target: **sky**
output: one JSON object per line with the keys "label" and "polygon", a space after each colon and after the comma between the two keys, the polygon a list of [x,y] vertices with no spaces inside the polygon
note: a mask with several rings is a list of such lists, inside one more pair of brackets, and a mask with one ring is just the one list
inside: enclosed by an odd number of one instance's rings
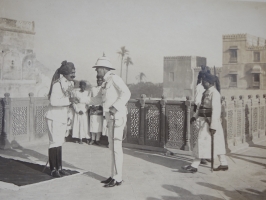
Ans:
{"label": "sky", "polygon": [[[163,61],[165,56],[199,56],[206,57],[208,66],[222,67],[222,35],[227,34],[247,33],[259,37],[266,38],[266,1],[204,0],[22,0],[0,0],[0,17],[35,22],[35,52],[38,60],[44,65],[54,71],[58,68],[63,60],[74,62],[76,69],[76,80],[86,80],[96,86],[96,72],[92,67],[104,52],[116,69],[116,74],[120,74],[121,59],[117,53],[123,45],[129,50],[129,54],[134,64],[129,66],[128,83],[137,83],[136,76],[142,72],[146,75],[146,80],[156,83],[163,82]],[[127,67],[123,66],[123,79],[125,80]]]}

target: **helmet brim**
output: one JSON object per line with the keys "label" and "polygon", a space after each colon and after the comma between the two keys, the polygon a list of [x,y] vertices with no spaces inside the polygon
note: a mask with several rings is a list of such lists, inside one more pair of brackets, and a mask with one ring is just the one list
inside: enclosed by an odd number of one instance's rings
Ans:
{"label": "helmet brim", "polygon": [[92,68],[96,68],[101,67],[106,68],[111,70],[115,70],[115,69],[111,67],[101,66],[95,65],[97,66],[93,66]]}

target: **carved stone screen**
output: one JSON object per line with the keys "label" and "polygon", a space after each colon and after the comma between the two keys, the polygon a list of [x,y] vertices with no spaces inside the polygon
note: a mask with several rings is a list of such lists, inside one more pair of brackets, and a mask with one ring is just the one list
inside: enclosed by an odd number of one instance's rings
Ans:
{"label": "carved stone screen", "polygon": [[27,135],[27,131],[28,117],[28,107],[24,106],[26,107],[13,107],[12,118],[12,132],[14,136],[23,135]]}
{"label": "carved stone screen", "polygon": [[47,125],[44,115],[46,111],[47,107],[48,106],[36,106],[36,113],[35,117],[36,127],[36,134],[35,132],[36,137],[39,137],[48,132],[48,128]]}
{"label": "carved stone screen", "polygon": [[3,99],[0,99],[0,134],[2,134],[3,128],[4,113],[4,106]]}
{"label": "carved stone screen", "polygon": [[185,113],[186,115],[185,107],[182,103],[181,105],[166,105],[166,147],[170,148],[174,148],[181,149],[185,144]]}
{"label": "carved stone screen", "polygon": [[146,104],[145,107],[145,144],[151,146],[159,146],[160,144],[160,104],[158,103],[156,104]]}
{"label": "carved stone screen", "polygon": [[140,106],[138,102],[129,102],[127,108],[128,106],[128,118],[127,127],[127,142],[132,143],[138,144],[139,135],[140,129]]}

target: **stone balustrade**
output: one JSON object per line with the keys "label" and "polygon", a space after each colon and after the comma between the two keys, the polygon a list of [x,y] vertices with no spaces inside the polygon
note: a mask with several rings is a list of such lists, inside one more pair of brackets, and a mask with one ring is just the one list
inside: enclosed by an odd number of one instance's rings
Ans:
{"label": "stone balustrade", "polygon": [[[143,94],[140,99],[130,99],[127,105],[128,109],[127,124],[125,130],[126,138],[123,142],[124,146],[160,150],[171,149],[177,149],[187,151],[192,151],[195,145],[198,135],[199,128],[196,123],[190,124],[190,119],[193,114],[194,103],[188,96],[185,101],[172,100],[168,100],[163,97],[160,99],[152,99],[148,98]],[[49,104],[48,98],[36,97],[31,92],[27,98],[12,98],[7,92],[4,98],[0,99],[0,128],[1,132],[0,143],[0,148],[5,149],[13,146],[36,142],[44,138],[48,141],[47,136],[47,127],[44,115],[46,109]],[[222,107],[221,118],[221,122],[224,130],[226,142],[226,148],[233,151],[237,149],[247,147],[250,142],[256,142],[265,139],[266,127],[265,119],[266,113],[266,94],[262,96],[257,95],[255,96],[250,95],[246,98],[242,95],[238,96],[226,97],[221,98]]]}

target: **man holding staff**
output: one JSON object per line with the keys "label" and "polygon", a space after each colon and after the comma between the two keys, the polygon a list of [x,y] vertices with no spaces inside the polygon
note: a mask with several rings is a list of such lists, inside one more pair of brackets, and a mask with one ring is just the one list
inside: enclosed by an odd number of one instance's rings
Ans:
{"label": "man holding staff", "polygon": [[[227,161],[225,155],[226,152],[225,147],[225,143],[224,134],[220,119],[221,113],[221,98],[219,93],[214,86],[214,84],[216,81],[217,77],[207,73],[205,73],[202,78],[202,84],[206,91],[203,94],[200,107],[196,111],[196,112],[189,122],[193,123],[198,117],[199,121],[199,133],[197,142],[194,149],[193,148],[193,153],[195,157],[191,165],[181,167],[188,172],[194,173],[196,172],[202,158],[214,158],[218,155],[220,163],[219,167],[212,171],[224,171],[228,170],[228,166]],[[211,147],[214,143],[213,150]],[[213,151],[213,155],[211,155]]]}

